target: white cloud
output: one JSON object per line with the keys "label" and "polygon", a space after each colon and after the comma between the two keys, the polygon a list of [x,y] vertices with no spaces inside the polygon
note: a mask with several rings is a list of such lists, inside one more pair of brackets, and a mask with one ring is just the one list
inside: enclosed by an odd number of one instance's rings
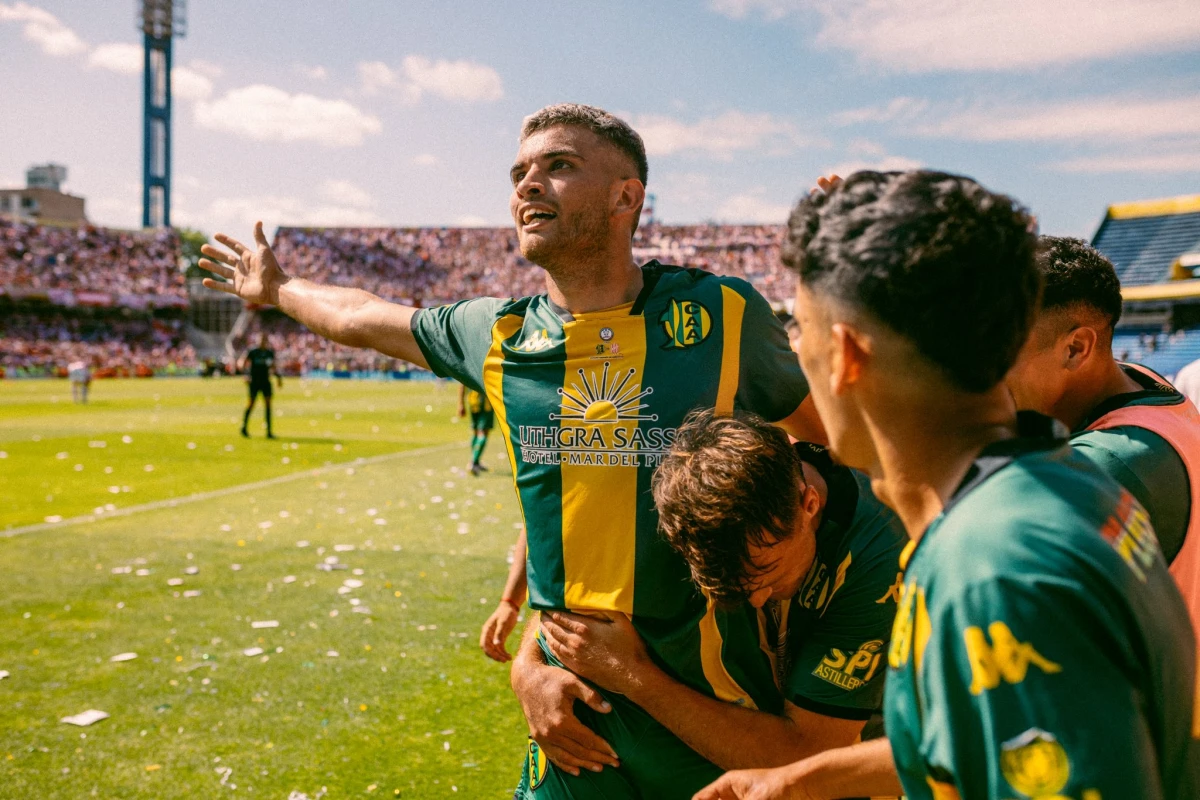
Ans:
{"label": "white cloud", "polygon": [[761,155],[782,155],[807,145],[824,146],[823,142],[816,141],[801,134],[794,124],[767,113],[746,113],[734,110],[721,115],[690,123],[663,115],[638,115],[633,120],[633,125],[643,138],[649,156],[670,155],[683,152],[698,152],[727,160],[737,151],[755,150]]}
{"label": "white cloud", "polygon": [[1165,137],[1194,135],[1200,128],[1200,94],[1195,96],[1160,99],[1129,96],[1110,96],[1055,103],[982,106],[941,114],[926,114],[925,121],[912,124],[911,131],[920,135],[976,141],[1025,141],[1142,140]]}
{"label": "white cloud", "polygon": [[747,193],[731,196],[719,207],[714,216],[719,221],[735,223],[781,224],[787,220],[791,210],[791,205],[786,203],[774,203],[764,198],[764,189],[756,188]]}
{"label": "white cloud", "polygon": [[25,39],[38,45],[43,52],[52,56],[68,56],[80,53],[87,49],[85,42],[72,30],[51,13],[23,2],[18,2],[13,4],[0,3],[0,22],[8,22],[23,23],[22,35]]}
{"label": "white cloud", "polygon": [[189,67],[177,67],[172,70],[172,92],[175,97],[187,101],[202,101],[210,97],[213,91],[213,82],[205,75]]}
{"label": "white cloud", "polygon": [[142,74],[144,55],[142,46],[126,43],[106,43],[96,46],[89,55],[87,63],[89,68],[100,68],[122,74],[131,75]]}
{"label": "white cloud", "polygon": [[461,227],[493,227],[494,223],[481,216],[468,214],[457,217],[454,224]]}
{"label": "white cloud", "polygon": [[398,71],[379,61],[359,62],[358,73],[363,91],[370,95],[386,89],[397,89],[405,100],[415,102],[428,95],[461,102],[487,102],[503,98],[503,83],[498,73],[489,66],[466,60],[453,61],[441,59],[434,61],[422,56],[411,55],[404,58]]}
{"label": "white cloud", "polygon": [[856,125],[868,123],[879,123],[913,119],[929,108],[928,100],[902,96],[893,99],[884,106],[875,106],[859,108],[836,113],[831,118],[835,125]]}
{"label": "white cloud", "polygon": [[188,62],[187,66],[193,71],[210,79],[215,79],[224,75],[224,70],[219,64],[201,59],[193,59]]}
{"label": "white cloud", "polygon": [[426,167],[436,166],[440,164],[440,160],[437,156],[430,153],[422,153],[412,158],[412,163],[417,166]]}
{"label": "white cloud", "polygon": [[322,81],[327,79],[328,73],[325,67],[320,65],[312,66],[301,64],[296,64],[294,68],[298,73],[312,80],[317,80]]}
{"label": "white cloud", "polygon": [[238,197],[223,197],[215,199],[207,208],[194,212],[176,214],[184,224],[192,225],[208,231],[228,233],[236,238],[250,236],[256,221],[262,220],[268,229],[272,226],[382,226],[387,222],[371,209],[326,202],[314,202],[311,198],[269,194]]}
{"label": "white cloud", "polygon": [[372,197],[369,193],[348,180],[327,180],[322,186],[322,196],[331,202],[340,205],[358,208],[370,208],[374,202]]}
{"label": "white cloud", "polygon": [[1200,3],[1190,0],[1006,0],[715,0],[709,7],[732,18],[744,18],[752,13],[774,21],[801,11],[814,12],[819,21],[816,42],[824,47],[848,50],[864,61],[903,71],[973,70],[998,71],[1032,68],[1137,54],[1200,48]]}
{"label": "white cloud", "polygon": [[402,70],[410,85],[421,94],[432,94],[446,99],[470,102],[494,101],[503,98],[503,86],[499,74],[489,66],[465,60],[452,61],[440,59],[436,61],[420,56],[406,56],[402,63]]}
{"label": "white cloud", "polygon": [[1091,157],[1080,157],[1049,165],[1052,170],[1075,173],[1200,173],[1200,147],[1190,151],[1126,155],[1106,155]]}
{"label": "white cloud", "polygon": [[211,102],[199,102],[196,106],[196,121],[201,127],[229,132],[252,140],[282,142],[313,141],[329,146],[356,146],[362,144],[366,136],[380,133],[382,129],[380,121],[346,101],[326,99],[307,94],[291,94],[275,87],[259,84],[233,90]]}
{"label": "white cloud", "polygon": [[924,166],[923,162],[902,156],[886,156],[882,158],[872,160],[866,159],[850,159],[827,167],[821,170],[824,176],[837,175],[844,178],[856,172],[867,170],[880,172],[903,171],[918,169]]}

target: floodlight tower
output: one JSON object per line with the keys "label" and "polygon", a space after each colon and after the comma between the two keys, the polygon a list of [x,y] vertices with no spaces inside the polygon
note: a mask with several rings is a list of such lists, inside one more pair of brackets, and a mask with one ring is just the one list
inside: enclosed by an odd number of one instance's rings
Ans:
{"label": "floodlight tower", "polygon": [[139,0],[138,25],[144,36],[143,171],[143,227],[170,227],[171,150],[171,86],[172,38],[186,35],[186,0]]}

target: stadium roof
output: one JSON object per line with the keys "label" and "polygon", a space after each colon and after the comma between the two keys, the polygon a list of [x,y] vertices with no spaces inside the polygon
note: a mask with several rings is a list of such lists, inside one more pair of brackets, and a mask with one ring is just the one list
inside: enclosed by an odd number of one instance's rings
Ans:
{"label": "stadium roof", "polygon": [[[1115,266],[1123,287],[1129,288],[1169,282],[1175,283],[1194,274],[1186,265],[1191,260],[1183,257],[1200,251],[1200,194],[1179,197],[1111,205],[1093,239],[1093,245],[1107,256]],[[1175,285],[1168,294],[1178,296],[1177,291],[1190,296],[1200,290]]]}

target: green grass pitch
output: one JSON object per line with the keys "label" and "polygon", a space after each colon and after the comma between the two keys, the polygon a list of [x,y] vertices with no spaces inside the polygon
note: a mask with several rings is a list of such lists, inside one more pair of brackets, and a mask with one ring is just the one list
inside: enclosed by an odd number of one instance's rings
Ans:
{"label": "green grass pitch", "polygon": [[[63,798],[329,797],[507,798],[518,780],[526,733],[503,666],[488,661],[477,648],[478,629],[500,595],[519,517],[502,443],[494,435],[485,458],[493,471],[478,479],[468,475],[468,426],[455,418],[455,385],[288,380],[275,397],[275,441],[264,439],[260,404],[245,440],[238,433],[246,390],[240,379],[95,381],[88,406],[73,405],[66,381],[0,381],[0,669],[10,673],[0,684],[0,786],[4,797]],[[111,717],[82,728],[58,720],[92,708]],[[316,568],[332,558],[347,569],[326,571]],[[113,663],[111,657],[131,651],[137,659]]]}

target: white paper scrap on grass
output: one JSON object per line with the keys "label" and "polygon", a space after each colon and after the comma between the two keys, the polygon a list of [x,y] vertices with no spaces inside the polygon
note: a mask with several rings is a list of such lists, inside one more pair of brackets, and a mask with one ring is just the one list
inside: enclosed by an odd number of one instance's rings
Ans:
{"label": "white paper scrap on grass", "polygon": [[260,647],[252,647],[243,650],[243,655],[250,657],[257,656],[263,654],[264,650]]}
{"label": "white paper scrap on grass", "polygon": [[88,726],[109,717],[108,713],[98,710],[92,709],[73,716],[61,718],[60,722],[83,727]]}
{"label": "white paper scrap on grass", "polygon": [[273,628],[279,627],[279,622],[276,620],[260,620],[258,621],[252,621],[251,624],[252,628],[256,629]]}
{"label": "white paper scrap on grass", "polygon": [[9,671],[5,670],[0,670],[0,680],[3,680],[9,677],[10,675]]}
{"label": "white paper scrap on grass", "polygon": [[112,656],[109,662],[122,662],[134,660],[138,657],[138,654],[134,652],[127,652]]}

